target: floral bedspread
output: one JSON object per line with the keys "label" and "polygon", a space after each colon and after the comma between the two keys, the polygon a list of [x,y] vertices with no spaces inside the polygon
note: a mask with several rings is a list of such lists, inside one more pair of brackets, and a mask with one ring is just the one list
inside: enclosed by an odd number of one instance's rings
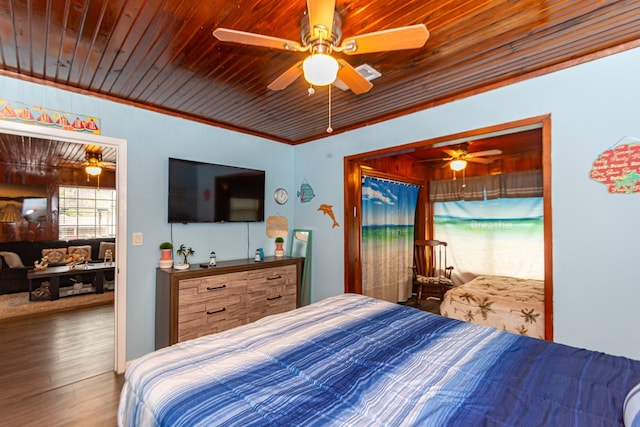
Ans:
{"label": "floral bedspread", "polygon": [[471,281],[450,290],[446,293],[439,312],[444,316],[491,327],[522,335],[544,339],[544,282],[539,280],[517,278],[501,276],[479,276]]}

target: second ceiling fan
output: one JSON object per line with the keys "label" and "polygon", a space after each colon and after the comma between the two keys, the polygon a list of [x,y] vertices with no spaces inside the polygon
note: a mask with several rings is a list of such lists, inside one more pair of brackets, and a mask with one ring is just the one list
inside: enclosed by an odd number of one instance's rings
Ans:
{"label": "second ceiling fan", "polygon": [[468,144],[463,144],[460,148],[454,149],[443,148],[442,151],[450,157],[438,159],[424,160],[428,162],[435,161],[446,161],[444,167],[448,166],[451,170],[458,171],[465,169],[468,162],[486,164],[492,163],[495,159],[487,158],[487,156],[496,156],[502,154],[502,151],[498,149],[492,149],[473,152],[469,152],[468,148]]}
{"label": "second ceiling fan", "polygon": [[212,34],[221,41],[279,49],[295,52],[309,52],[309,56],[304,60],[296,63],[267,86],[272,90],[281,90],[286,88],[302,74],[311,86],[322,86],[333,84],[338,78],[349,87],[354,94],[367,93],[373,85],[345,60],[341,58],[335,58],[332,54],[336,52],[351,55],[386,51],[421,48],[430,36],[425,24],[418,24],[363,34],[342,39],[342,21],[340,15],[335,10],[335,0],[307,0],[307,12],[303,17],[301,23],[301,43],[285,39],[264,35],[217,27]]}

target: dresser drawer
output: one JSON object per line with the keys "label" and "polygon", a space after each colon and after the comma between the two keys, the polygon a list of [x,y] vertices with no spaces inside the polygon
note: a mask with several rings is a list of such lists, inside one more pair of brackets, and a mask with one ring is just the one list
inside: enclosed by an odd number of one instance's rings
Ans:
{"label": "dresser drawer", "polygon": [[183,298],[190,299],[196,299],[213,295],[228,295],[236,293],[246,293],[247,280],[248,276],[247,272],[239,272],[237,273],[225,274],[181,280],[179,283],[179,297],[181,301]]}
{"label": "dresser drawer", "polygon": [[178,307],[180,314],[178,318],[178,340],[179,342],[209,334],[223,331],[246,323],[246,310],[245,295],[235,295],[225,298],[213,298],[201,304],[191,304]]}
{"label": "dresser drawer", "polygon": [[286,266],[269,268],[249,273],[248,283],[247,304],[247,310],[248,322],[252,322],[268,315],[289,311],[296,308],[297,295],[296,266]]}
{"label": "dresser drawer", "polygon": [[259,291],[265,288],[277,285],[296,284],[296,265],[286,265],[288,266],[272,267],[248,272],[247,284],[249,293],[256,291]]}
{"label": "dresser drawer", "polygon": [[178,342],[232,328],[246,323],[246,310],[247,272],[236,273],[182,280],[179,284],[178,307]]}

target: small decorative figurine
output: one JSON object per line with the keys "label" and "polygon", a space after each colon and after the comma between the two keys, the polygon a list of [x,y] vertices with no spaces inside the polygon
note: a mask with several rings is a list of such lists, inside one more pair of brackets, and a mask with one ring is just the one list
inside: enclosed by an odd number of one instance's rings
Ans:
{"label": "small decorative figurine", "polygon": [[186,245],[185,244],[181,244],[177,251],[176,250],[177,255],[182,256],[184,261],[183,263],[174,265],[174,269],[183,270],[189,269],[188,256],[195,254],[195,251],[190,247],[186,247]]}
{"label": "small decorative figurine", "polygon": [[31,292],[32,298],[30,299],[35,300],[39,300],[50,299],[51,297],[50,286],[50,282],[46,281],[45,281],[41,283],[40,287]]}
{"label": "small decorative figurine", "polygon": [[216,254],[213,250],[210,254],[209,268],[210,267],[215,267],[216,265]]}
{"label": "small decorative figurine", "polygon": [[48,265],[48,258],[49,257],[45,256],[41,258],[41,261],[36,261],[34,264],[34,271],[43,271],[47,269]]}
{"label": "small decorative figurine", "polygon": [[104,261],[106,265],[111,265],[113,262],[113,255],[112,250],[106,250],[105,253]]}

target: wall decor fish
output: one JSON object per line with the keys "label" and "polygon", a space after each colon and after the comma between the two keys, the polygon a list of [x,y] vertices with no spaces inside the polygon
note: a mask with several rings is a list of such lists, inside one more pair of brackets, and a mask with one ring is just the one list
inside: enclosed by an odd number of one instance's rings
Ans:
{"label": "wall decor fish", "polygon": [[297,193],[301,203],[307,203],[311,201],[315,196],[312,187],[306,180],[301,184],[300,189]]}
{"label": "wall decor fish", "polygon": [[338,227],[340,225],[339,224],[336,220],[335,216],[332,209],[332,205],[325,204],[321,204],[319,208],[318,207],[318,211],[322,211],[325,215],[329,215],[329,216],[333,221],[332,228]]}

